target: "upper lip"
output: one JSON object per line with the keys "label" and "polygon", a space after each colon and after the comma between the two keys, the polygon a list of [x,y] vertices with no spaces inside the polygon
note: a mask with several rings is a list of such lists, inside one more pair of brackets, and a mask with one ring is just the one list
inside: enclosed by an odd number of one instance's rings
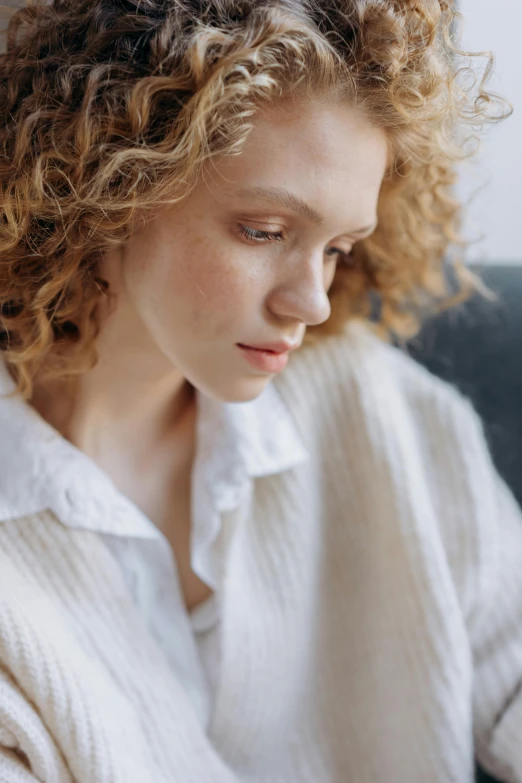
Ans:
{"label": "upper lip", "polygon": [[271,343],[267,343],[255,345],[238,344],[244,347],[253,348],[260,350],[264,350],[271,351],[275,353],[284,353],[295,350],[299,347],[300,343],[296,342],[292,343],[282,342],[275,342]]}

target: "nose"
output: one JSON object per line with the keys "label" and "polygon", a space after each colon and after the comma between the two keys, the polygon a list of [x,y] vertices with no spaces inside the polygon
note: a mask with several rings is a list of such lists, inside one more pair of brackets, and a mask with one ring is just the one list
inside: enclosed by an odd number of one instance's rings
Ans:
{"label": "nose", "polygon": [[300,321],[308,326],[318,325],[328,320],[331,312],[331,307],[327,292],[332,281],[331,264],[326,263],[322,252],[305,258],[301,257],[292,264],[290,273],[286,276],[283,282],[273,289],[269,297],[268,305],[270,310],[280,318],[291,318]]}

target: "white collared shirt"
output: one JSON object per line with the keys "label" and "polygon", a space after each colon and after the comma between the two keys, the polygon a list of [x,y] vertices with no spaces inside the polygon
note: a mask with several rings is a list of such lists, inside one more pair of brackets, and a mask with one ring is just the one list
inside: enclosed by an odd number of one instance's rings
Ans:
{"label": "white collared shirt", "polygon": [[[308,460],[308,454],[274,385],[268,385],[260,396],[249,402],[229,404],[216,401],[196,389],[196,449],[191,482],[192,523],[191,530],[191,568],[212,589],[214,594],[188,614],[185,608],[172,551],[168,540],[141,510],[118,490],[105,471],[46,422],[34,408],[17,397],[2,399],[0,407],[0,498],[6,503],[6,512],[0,507],[0,522],[15,511],[21,517],[49,509],[68,527],[100,533],[120,565],[126,582],[136,602],[146,617],[149,628],[187,684],[203,725],[209,722],[220,664],[219,633],[221,589],[228,544],[233,530],[223,526],[222,513],[237,509],[251,489],[251,478],[274,474]],[[0,361],[0,397],[15,389],[15,385],[4,363]],[[226,519],[236,521],[232,514]]]}

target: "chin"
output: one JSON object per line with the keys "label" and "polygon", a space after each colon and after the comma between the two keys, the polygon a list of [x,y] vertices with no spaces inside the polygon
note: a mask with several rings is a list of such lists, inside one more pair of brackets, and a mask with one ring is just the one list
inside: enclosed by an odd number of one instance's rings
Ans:
{"label": "chin", "polygon": [[224,384],[219,389],[215,386],[204,386],[199,383],[199,388],[208,396],[216,400],[226,403],[238,403],[251,401],[258,397],[272,380],[273,375],[264,375],[262,376],[253,376],[248,379],[236,380],[235,382],[231,379],[229,384]]}

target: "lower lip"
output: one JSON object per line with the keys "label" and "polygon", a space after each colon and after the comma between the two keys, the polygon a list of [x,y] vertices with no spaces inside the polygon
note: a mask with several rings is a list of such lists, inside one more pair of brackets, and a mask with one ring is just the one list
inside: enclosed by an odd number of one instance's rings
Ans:
{"label": "lower lip", "polygon": [[245,347],[239,345],[240,350],[247,361],[255,368],[270,373],[277,373],[284,369],[288,362],[288,353],[277,353]]}

